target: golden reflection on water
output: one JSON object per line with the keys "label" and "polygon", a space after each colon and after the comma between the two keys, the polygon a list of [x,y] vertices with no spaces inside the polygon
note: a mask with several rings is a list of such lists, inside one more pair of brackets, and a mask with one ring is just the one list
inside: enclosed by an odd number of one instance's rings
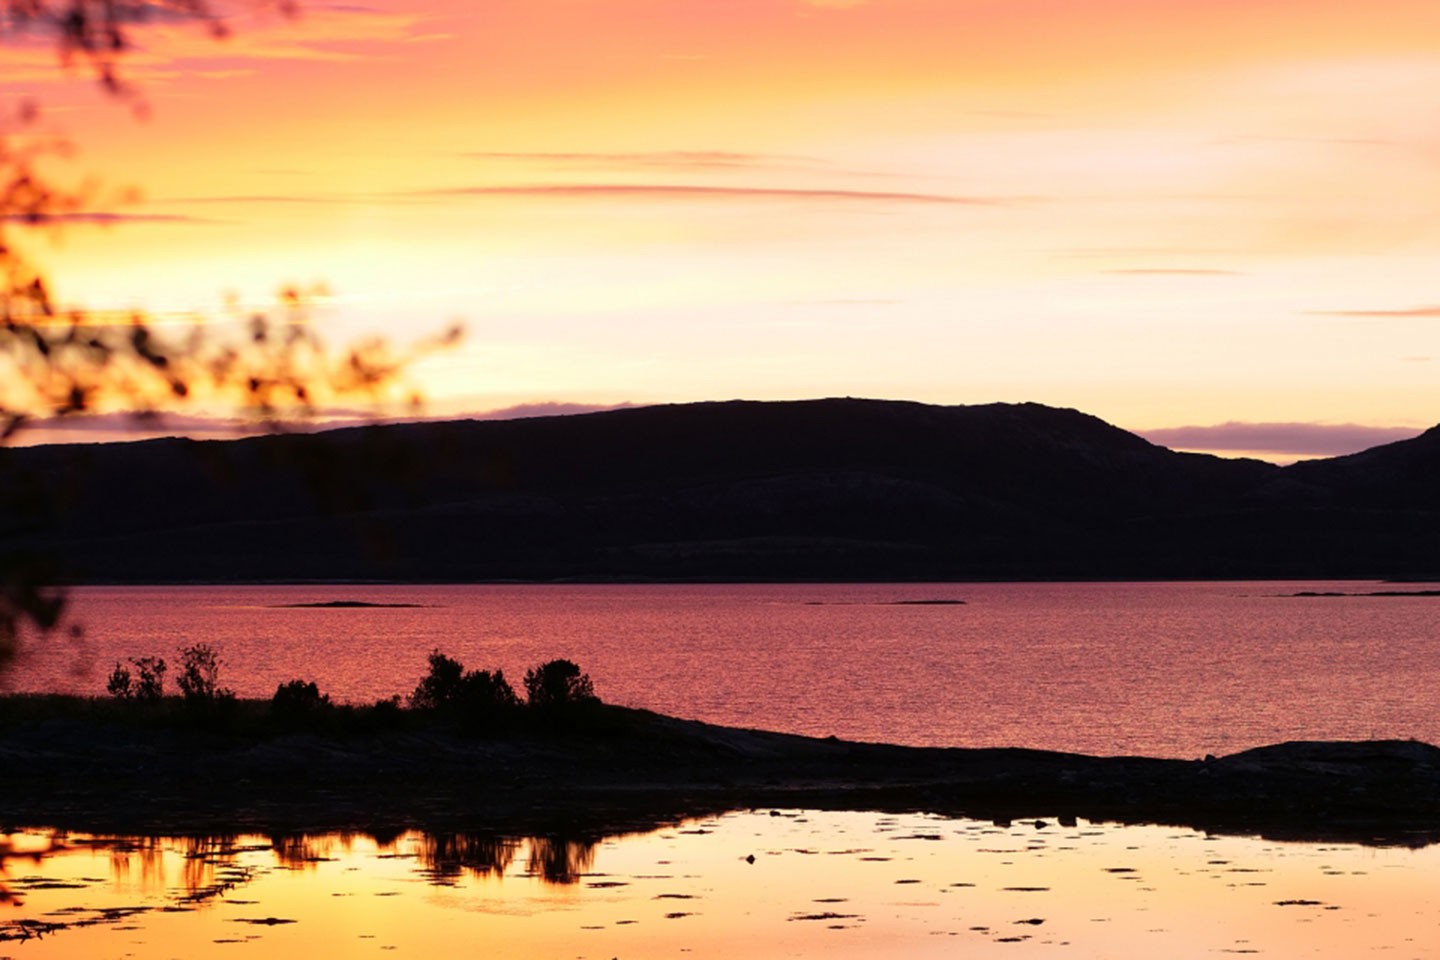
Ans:
{"label": "golden reflection on water", "polygon": [[238,953],[277,958],[483,955],[489,957],[845,957],[906,956],[1212,957],[1218,954],[1348,957],[1379,950],[1400,957],[1432,957],[1440,942],[1440,906],[1432,895],[1440,876],[1440,847],[1413,850],[1211,836],[1185,829],[1027,821],[1006,826],[916,815],[763,811],[731,814],[636,835],[604,838],[439,834],[121,838],[23,832],[0,838],[0,868],[16,903],[0,921],[0,957],[233,957]]}

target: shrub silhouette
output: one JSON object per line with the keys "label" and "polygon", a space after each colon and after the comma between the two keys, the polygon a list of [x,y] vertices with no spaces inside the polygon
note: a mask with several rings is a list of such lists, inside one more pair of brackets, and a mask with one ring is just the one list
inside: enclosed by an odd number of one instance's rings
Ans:
{"label": "shrub silhouette", "polygon": [[464,669],[460,662],[444,655],[437,648],[428,657],[429,671],[410,695],[409,702],[412,709],[423,710],[434,710],[455,702],[458,697]]}
{"label": "shrub silhouette", "polygon": [[317,683],[295,679],[278,685],[271,702],[271,709],[274,714],[287,718],[297,718],[312,715],[329,708],[331,704],[329,696],[320,692]]}
{"label": "shrub silhouette", "polygon": [[219,660],[216,651],[207,644],[201,643],[180,649],[181,670],[177,678],[177,683],[186,702],[192,704],[212,703],[218,699],[228,699],[234,696],[233,692],[217,686],[219,667]]}
{"label": "shrub silhouette", "polygon": [[497,669],[493,674],[488,671],[473,671],[466,673],[462,680],[460,695],[460,704],[468,708],[492,709],[507,709],[519,706],[519,700],[513,689],[503,675],[503,671]]}
{"label": "shrub silhouette", "polygon": [[133,694],[132,679],[129,669],[117,661],[113,670],[109,677],[106,689],[109,694],[118,699],[129,699]]}
{"label": "shrub silhouette", "polygon": [[147,702],[158,702],[163,695],[163,682],[167,664],[162,658],[150,657],[132,658],[128,661],[135,669],[135,674],[126,666],[117,661],[107,683],[107,692],[117,699]]}
{"label": "shrub silhouette", "polygon": [[599,699],[595,694],[591,680],[573,661],[556,658],[526,672],[524,683],[528,705],[535,708],[553,708],[586,703],[598,703]]}
{"label": "shrub silhouette", "polygon": [[428,656],[429,672],[419,683],[409,698],[411,708],[417,710],[454,712],[469,714],[494,714],[518,706],[518,698],[501,671],[465,671],[462,663],[435,650]]}

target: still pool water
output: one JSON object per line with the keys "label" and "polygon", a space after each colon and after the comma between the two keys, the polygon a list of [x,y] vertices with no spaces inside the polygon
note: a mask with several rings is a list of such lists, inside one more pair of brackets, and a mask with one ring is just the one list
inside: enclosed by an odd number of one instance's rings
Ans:
{"label": "still pool water", "polygon": [[1440,956],[1440,847],[1409,849],[1276,842],[1172,828],[1033,821],[1008,825],[916,815],[750,810],[618,837],[403,834],[378,838],[369,835],[181,837],[108,837],[21,831],[0,839],[6,889],[15,902],[0,921],[0,958],[275,958],[344,957],[646,958],[917,957],[1195,958],[1234,954],[1327,958]]}
{"label": "still pool water", "polygon": [[[36,640],[1,681],[14,690],[102,693],[113,664],[136,655],[175,658],[179,646],[206,641],[222,652],[221,682],[244,696],[267,697],[290,679],[312,680],[337,700],[368,701],[412,691],[435,648],[481,670],[501,668],[516,685],[527,667],[561,656],[582,664],[605,700],[711,722],[826,736],[924,745],[999,746],[1191,758],[1293,739],[1415,738],[1440,743],[1440,597],[1419,595],[1420,587],[1348,582],[1245,583],[320,586],[96,587],[74,590],[73,615],[86,628],[83,641]],[[335,600],[409,605],[345,609],[297,606]],[[1381,590],[1415,590],[1413,596],[1363,596]],[[1303,592],[1353,595],[1296,597]]]}

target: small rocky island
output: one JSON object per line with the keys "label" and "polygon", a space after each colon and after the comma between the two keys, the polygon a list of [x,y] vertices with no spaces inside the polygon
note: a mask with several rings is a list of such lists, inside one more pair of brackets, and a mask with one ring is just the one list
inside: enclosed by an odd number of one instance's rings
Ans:
{"label": "small rocky island", "polygon": [[406,609],[419,608],[424,605],[413,603],[376,602],[353,600],[331,600],[327,601],[303,602],[270,605],[272,609],[358,609],[401,608]]}

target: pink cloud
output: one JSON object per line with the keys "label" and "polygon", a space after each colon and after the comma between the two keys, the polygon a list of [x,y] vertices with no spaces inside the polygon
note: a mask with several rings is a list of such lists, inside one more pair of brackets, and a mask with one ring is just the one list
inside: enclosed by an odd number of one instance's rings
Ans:
{"label": "pink cloud", "polygon": [[1415,428],[1370,426],[1355,424],[1326,424],[1297,422],[1249,423],[1234,421],[1211,426],[1187,426],[1136,431],[1141,436],[1150,441],[1170,448],[1211,452],[1240,452],[1298,456],[1338,456],[1414,437],[1423,431]]}
{"label": "pink cloud", "polygon": [[601,404],[549,401],[536,401],[492,410],[445,415],[388,417],[357,409],[339,408],[321,409],[310,419],[265,422],[238,417],[170,413],[147,415],[120,412],[37,419],[29,421],[9,442],[17,447],[46,444],[123,442],[168,437],[185,437],[199,440],[240,438],[274,432],[309,433],[379,423],[468,420],[508,420],[555,416],[566,416],[634,407],[633,403]]}
{"label": "pink cloud", "polygon": [[1440,318],[1440,305],[1423,305],[1418,307],[1391,309],[1362,309],[1340,310],[1308,311],[1312,315],[1359,318]]}

